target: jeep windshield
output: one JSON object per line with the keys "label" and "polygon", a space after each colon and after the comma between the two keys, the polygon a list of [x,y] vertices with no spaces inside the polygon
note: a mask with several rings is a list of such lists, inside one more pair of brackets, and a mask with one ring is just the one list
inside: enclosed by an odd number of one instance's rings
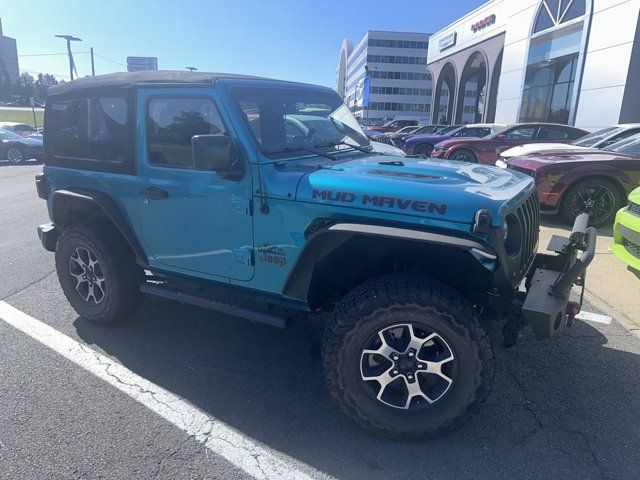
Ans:
{"label": "jeep windshield", "polygon": [[268,158],[279,159],[317,154],[321,151],[329,152],[370,149],[369,141],[357,121],[338,95],[330,92],[301,89],[263,88],[238,87],[232,90],[232,96],[259,149]]}

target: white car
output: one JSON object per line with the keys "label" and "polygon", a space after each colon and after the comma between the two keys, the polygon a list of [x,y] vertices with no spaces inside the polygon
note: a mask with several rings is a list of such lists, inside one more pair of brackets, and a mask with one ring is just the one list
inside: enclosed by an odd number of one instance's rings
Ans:
{"label": "white car", "polygon": [[567,144],[549,143],[538,143],[522,145],[506,150],[500,154],[500,156],[495,165],[501,168],[507,169],[508,162],[511,158],[549,151],[564,150],[577,150],[586,149],[603,148],[640,132],[640,124],[623,124],[621,125],[608,127],[583,137]]}

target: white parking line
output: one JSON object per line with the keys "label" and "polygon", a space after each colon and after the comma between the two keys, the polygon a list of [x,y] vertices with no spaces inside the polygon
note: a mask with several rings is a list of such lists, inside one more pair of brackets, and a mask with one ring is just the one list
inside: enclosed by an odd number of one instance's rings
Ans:
{"label": "white parking line", "polygon": [[[143,378],[105,356],[61,333],[42,322],[0,300],[0,319],[113,386],[185,432],[210,450],[257,479],[272,480],[311,480],[312,477],[274,455],[247,437],[163,388]],[[318,476],[328,477],[318,472]]]}
{"label": "white parking line", "polygon": [[576,319],[584,321],[599,323],[606,324],[611,324],[612,320],[611,316],[603,315],[584,311],[579,313],[576,317]]}

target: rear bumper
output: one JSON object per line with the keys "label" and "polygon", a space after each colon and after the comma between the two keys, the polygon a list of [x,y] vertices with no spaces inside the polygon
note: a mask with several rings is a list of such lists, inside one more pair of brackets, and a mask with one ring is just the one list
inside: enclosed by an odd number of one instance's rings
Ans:
{"label": "rear bumper", "polygon": [[586,270],[594,257],[597,239],[597,231],[593,228],[587,228],[588,220],[588,214],[582,214],[576,220],[571,236],[567,238],[556,236],[552,238],[548,249],[556,253],[556,255],[540,254],[536,256],[528,277],[530,285],[522,309],[522,313],[531,326],[537,338],[542,339],[550,337],[559,331],[580,309],[581,305],[569,302],[571,287],[575,284],[584,286]]}
{"label": "rear bumper", "polygon": [[48,223],[46,224],[42,224],[37,227],[38,236],[43,246],[46,250],[51,252],[55,252],[56,248],[57,241],[59,237],[60,233],[59,229],[52,223]]}

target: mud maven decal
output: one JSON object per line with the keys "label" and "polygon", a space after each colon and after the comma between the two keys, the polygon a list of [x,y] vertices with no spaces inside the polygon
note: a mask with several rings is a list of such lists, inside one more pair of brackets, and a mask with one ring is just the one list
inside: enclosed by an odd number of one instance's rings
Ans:
{"label": "mud maven decal", "polygon": [[445,215],[447,210],[447,205],[426,201],[384,196],[372,194],[363,194],[360,198],[355,193],[349,192],[336,192],[328,190],[321,190],[313,189],[312,198],[349,204],[357,203],[366,206],[373,206],[381,208],[396,209],[413,212]]}
{"label": "mud maven decal", "polygon": [[257,248],[258,252],[258,258],[262,263],[273,264],[280,267],[284,267],[287,263],[286,259],[286,255],[285,251],[281,247],[274,245],[272,246],[268,245],[264,245]]}

